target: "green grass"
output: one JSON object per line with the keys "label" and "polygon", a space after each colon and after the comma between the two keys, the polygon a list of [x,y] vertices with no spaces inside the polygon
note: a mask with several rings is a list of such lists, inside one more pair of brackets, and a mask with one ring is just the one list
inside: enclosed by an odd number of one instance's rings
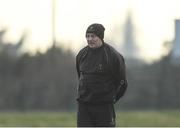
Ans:
{"label": "green grass", "polygon": [[171,127],[176,126],[180,126],[180,111],[129,111],[125,112],[121,112],[117,113],[117,119],[116,117],[117,125],[118,126],[131,126],[136,127],[141,126],[148,127],[159,126],[163,127],[167,126]]}
{"label": "green grass", "polygon": [[[69,126],[71,127],[76,126],[76,112],[0,112],[0,126],[45,126],[43,127],[50,126]],[[116,112],[116,122],[117,126],[131,126],[135,127],[142,126],[146,127],[151,126],[180,126],[180,111],[170,110],[172,111],[124,111]]]}

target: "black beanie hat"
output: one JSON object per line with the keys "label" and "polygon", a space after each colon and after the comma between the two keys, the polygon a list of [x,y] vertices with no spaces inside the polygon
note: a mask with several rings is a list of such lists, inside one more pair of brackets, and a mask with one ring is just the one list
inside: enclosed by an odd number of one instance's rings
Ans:
{"label": "black beanie hat", "polygon": [[86,31],[86,35],[87,37],[87,33],[92,33],[99,37],[103,42],[105,28],[104,27],[102,24],[94,23],[95,24],[91,24],[87,29]]}

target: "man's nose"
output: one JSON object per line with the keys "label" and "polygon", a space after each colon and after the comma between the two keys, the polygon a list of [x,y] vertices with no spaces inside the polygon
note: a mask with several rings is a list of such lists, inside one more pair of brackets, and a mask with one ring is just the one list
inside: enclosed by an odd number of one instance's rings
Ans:
{"label": "man's nose", "polygon": [[89,41],[93,39],[92,38],[91,36],[86,39],[89,40]]}

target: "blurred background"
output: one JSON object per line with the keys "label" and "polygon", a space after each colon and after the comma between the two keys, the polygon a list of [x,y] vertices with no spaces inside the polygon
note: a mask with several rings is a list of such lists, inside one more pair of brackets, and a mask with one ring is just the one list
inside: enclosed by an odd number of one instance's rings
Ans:
{"label": "blurred background", "polygon": [[78,85],[78,81],[75,66],[75,57],[80,49],[86,46],[85,32],[87,27],[93,23],[101,23],[106,27],[104,41],[115,47],[125,58],[127,71],[127,77],[129,85],[125,95],[116,106],[117,110],[178,110],[180,107],[179,93],[180,87],[180,22],[180,1],[178,0],[124,0],[0,0],[0,111],[18,111],[22,112],[33,111],[76,111],[76,89]]}

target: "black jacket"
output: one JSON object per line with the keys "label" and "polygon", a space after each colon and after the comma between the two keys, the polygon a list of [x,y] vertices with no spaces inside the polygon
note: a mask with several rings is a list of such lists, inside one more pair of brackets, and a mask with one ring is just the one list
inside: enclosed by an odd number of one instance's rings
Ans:
{"label": "black jacket", "polygon": [[102,46],[101,46],[101,47],[96,49],[92,49],[87,46],[80,51],[76,57],[76,67],[79,80],[78,92],[78,96],[77,99],[79,102],[90,103],[94,103],[98,104],[105,103],[114,103],[120,99],[124,94],[126,90],[127,86],[126,74],[125,69],[125,64],[123,56],[119,53],[112,47],[104,42]]}

